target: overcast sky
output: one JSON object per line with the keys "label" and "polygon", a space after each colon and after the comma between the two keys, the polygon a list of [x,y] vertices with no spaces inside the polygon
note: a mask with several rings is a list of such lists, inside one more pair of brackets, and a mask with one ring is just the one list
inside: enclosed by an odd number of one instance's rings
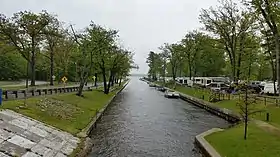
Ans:
{"label": "overcast sky", "polygon": [[194,29],[198,29],[202,26],[199,22],[198,18],[201,8],[208,8],[217,5],[217,0],[1,0],[0,7],[0,12],[10,17],[13,13],[24,10],[30,10],[35,12],[39,12],[42,10],[46,10],[50,13],[57,14],[59,19],[67,23],[71,23],[78,29],[82,29],[88,25],[91,20],[98,24],[114,29],[119,30],[120,39],[123,45],[131,50],[135,53],[134,60],[140,67],[139,71],[133,69],[133,73],[147,73],[148,67],[145,62],[149,51],[157,51],[157,48],[166,42],[171,43],[179,41],[186,33],[186,32]]}

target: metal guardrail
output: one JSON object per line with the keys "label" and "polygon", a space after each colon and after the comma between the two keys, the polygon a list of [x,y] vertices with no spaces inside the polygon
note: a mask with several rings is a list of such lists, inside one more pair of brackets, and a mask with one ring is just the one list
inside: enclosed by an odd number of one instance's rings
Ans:
{"label": "metal guardrail", "polygon": [[[12,90],[4,90],[2,93],[2,97],[1,97],[4,101],[8,100],[21,99],[29,97],[32,97],[45,95],[49,95],[61,93],[68,93],[78,91],[79,87],[80,86],[72,86],[70,87],[56,87],[48,88],[30,89]],[[96,86],[85,86],[83,90],[91,90],[91,89]]]}

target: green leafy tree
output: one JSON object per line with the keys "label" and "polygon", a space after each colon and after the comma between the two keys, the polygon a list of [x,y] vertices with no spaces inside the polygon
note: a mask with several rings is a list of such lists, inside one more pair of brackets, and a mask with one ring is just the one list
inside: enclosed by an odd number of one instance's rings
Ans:
{"label": "green leafy tree", "polygon": [[0,33],[3,37],[2,39],[9,43],[13,45],[17,50],[27,61],[30,65],[31,69],[31,85],[35,87],[35,75],[36,55],[39,51],[40,45],[43,39],[42,36],[43,30],[49,23],[49,17],[48,19],[49,14],[45,11],[41,12],[42,13],[37,14],[27,11],[20,12],[16,13],[10,18],[8,18],[4,15],[2,13],[0,16]]}
{"label": "green leafy tree", "polygon": [[255,23],[255,17],[247,10],[240,7],[235,3],[231,0],[225,0],[221,1],[219,6],[215,8],[203,9],[200,18],[201,22],[205,25],[206,30],[210,31],[219,37],[221,43],[224,47],[224,49],[227,53],[227,58],[228,56],[231,66],[232,79],[236,82],[239,80],[241,67],[241,63],[244,53],[245,48],[248,46],[244,44],[251,32]]}
{"label": "green leafy tree", "polygon": [[43,30],[44,37],[46,41],[46,49],[47,54],[45,55],[44,56],[49,59],[50,63],[50,85],[52,86],[54,85],[54,81],[53,76],[55,76],[54,74],[55,58],[55,54],[57,50],[57,48],[63,37],[67,36],[66,35],[63,31],[60,21],[54,16],[50,15],[48,17],[49,23]]}
{"label": "green leafy tree", "polygon": [[[264,28],[268,27],[267,31],[263,31],[263,33],[267,33],[268,30],[271,32],[272,42],[273,40],[274,49],[276,56],[276,72],[278,84],[278,88],[280,89],[280,57],[279,59],[280,51],[280,39],[279,28],[280,16],[279,18],[280,10],[279,1],[277,0],[251,0],[246,2],[249,3],[254,10],[257,15],[259,15],[259,17],[260,23],[264,23],[267,25],[262,27],[264,27]],[[266,36],[269,34],[265,34]]]}

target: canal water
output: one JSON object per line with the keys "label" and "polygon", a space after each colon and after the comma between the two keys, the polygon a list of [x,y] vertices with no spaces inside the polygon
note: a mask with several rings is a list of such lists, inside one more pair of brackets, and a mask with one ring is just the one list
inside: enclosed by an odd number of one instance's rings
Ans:
{"label": "canal water", "polygon": [[156,90],[150,87],[146,83],[141,81],[137,77],[133,77],[128,85],[116,98],[110,105],[101,120],[97,125],[97,129],[93,131],[91,137],[94,143],[90,157],[168,157],[200,157],[201,155],[195,147],[194,144],[194,140],[195,136],[214,127],[224,128],[230,125],[228,122],[213,115],[180,99],[168,99],[163,96],[163,93]]}

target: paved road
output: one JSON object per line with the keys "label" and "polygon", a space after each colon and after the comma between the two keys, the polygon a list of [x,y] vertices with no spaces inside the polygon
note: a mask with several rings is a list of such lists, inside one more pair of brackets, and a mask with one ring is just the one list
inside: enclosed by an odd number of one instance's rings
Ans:
{"label": "paved road", "polygon": [[21,115],[12,111],[8,110],[2,110],[0,113],[0,157],[22,156],[23,157],[65,157],[71,154],[77,146],[80,141],[78,138],[74,137],[70,134],[65,132],[59,131],[54,128],[37,121]]}
{"label": "paved road", "polygon": [[[4,87],[14,87],[25,86],[26,84],[26,82],[24,81],[21,82],[17,84],[7,85],[1,86]],[[38,85],[42,85],[47,84],[50,82],[42,81],[36,81],[35,84]],[[31,84],[31,81],[29,81],[29,84]]]}
{"label": "paved road", "polygon": [[128,86],[118,95],[113,103],[109,107],[104,116],[98,124],[96,129],[91,135],[94,142],[94,146],[89,157],[125,157],[129,156],[134,157],[162,157],[166,156],[187,157],[199,157],[201,155],[194,146],[194,137],[203,132],[214,127],[226,127],[230,124],[224,120],[212,115],[209,113],[182,100],[176,99],[170,99],[164,98],[163,93],[157,91],[153,88],[148,87],[146,83],[141,81],[133,77]]}

